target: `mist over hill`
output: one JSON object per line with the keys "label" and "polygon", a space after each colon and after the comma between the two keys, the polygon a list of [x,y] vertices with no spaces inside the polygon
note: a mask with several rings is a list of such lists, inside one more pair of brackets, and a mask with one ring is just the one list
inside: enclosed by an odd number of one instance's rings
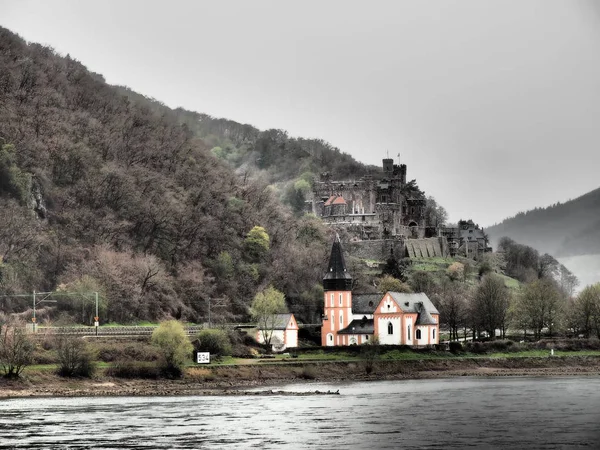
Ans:
{"label": "mist over hill", "polygon": [[549,253],[557,257],[565,257],[594,254],[600,254],[600,188],[565,203],[557,203],[546,208],[537,208],[526,212],[522,212],[513,217],[486,229],[494,245],[501,236],[508,236],[519,242],[527,243],[541,252]]}
{"label": "mist over hill", "polygon": [[498,224],[486,229],[492,241],[493,246],[497,247],[498,240],[503,236],[507,236],[519,242],[525,243],[544,253],[548,253],[554,256],[580,279],[579,288],[592,284],[600,282],[600,190],[599,188],[577,198],[564,203],[560,203],[544,208],[539,208],[521,213]]}

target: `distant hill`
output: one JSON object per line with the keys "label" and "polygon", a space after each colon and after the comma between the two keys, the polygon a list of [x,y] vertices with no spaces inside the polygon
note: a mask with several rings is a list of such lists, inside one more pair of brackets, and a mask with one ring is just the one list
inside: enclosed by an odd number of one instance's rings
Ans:
{"label": "distant hill", "polygon": [[507,236],[517,241],[531,246],[542,252],[549,253],[556,257],[568,257],[581,255],[600,254],[600,188],[567,202],[555,204],[546,208],[538,208],[526,212],[522,212],[513,217],[486,229],[495,247],[499,238]]}

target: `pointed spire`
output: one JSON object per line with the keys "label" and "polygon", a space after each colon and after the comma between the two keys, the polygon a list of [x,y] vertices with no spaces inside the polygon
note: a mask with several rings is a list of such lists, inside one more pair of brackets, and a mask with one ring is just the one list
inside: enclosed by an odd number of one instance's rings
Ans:
{"label": "pointed spire", "polygon": [[347,271],[345,264],[341,242],[338,234],[336,232],[336,237],[333,244],[327,272],[323,279],[323,287],[325,291],[347,291],[351,290],[352,282],[352,277]]}

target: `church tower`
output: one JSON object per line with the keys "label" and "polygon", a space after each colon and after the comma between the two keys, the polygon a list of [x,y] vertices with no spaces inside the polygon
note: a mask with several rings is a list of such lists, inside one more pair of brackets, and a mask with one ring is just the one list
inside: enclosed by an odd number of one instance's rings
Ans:
{"label": "church tower", "polygon": [[347,271],[343,255],[343,251],[340,240],[337,234],[332,249],[327,272],[323,279],[324,297],[324,314],[321,331],[322,339],[322,346],[334,346],[349,345],[347,335],[338,335],[338,332],[348,326],[352,320],[352,277]]}

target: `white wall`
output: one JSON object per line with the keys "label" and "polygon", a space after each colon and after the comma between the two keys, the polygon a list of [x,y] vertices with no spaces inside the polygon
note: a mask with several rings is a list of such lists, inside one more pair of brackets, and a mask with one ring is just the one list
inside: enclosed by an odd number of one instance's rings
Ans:
{"label": "white wall", "polygon": [[288,348],[293,347],[297,347],[298,345],[298,330],[286,330],[285,335],[286,333],[286,347]]}
{"label": "white wall", "polygon": [[[395,318],[388,318],[378,317],[378,337],[380,344],[385,345],[400,345],[401,321],[399,317]],[[392,322],[393,328],[393,334],[388,334],[388,323]]]}
{"label": "white wall", "polygon": [[[425,345],[429,344],[428,335],[428,327],[426,326],[417,326],[415,331],[415,345]],[[416,339],[416,330],[421,330],[421,339]]]}

